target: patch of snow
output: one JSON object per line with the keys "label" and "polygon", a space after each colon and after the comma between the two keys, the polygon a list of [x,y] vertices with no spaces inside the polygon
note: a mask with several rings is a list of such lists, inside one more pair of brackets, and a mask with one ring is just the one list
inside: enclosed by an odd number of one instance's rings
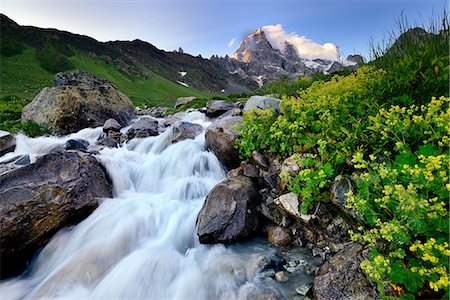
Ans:
{"label": "patch of snow", "polygon": [[304,60],[303,63],[304,61],[305,66],[311,69],[315,69],[322,66],[322,65],[317,62],[309,60]]}
{"label": "patch of snow", "polygon": [[350,61],[346,60],[342,60],[344,61],[341,61],[342,65],[346,67],[350,66],[354,66],[357,65],[357,62]]}
{"label": "patch of snow", "polygon": [[186,86],[184,87],[189,87],[189,85],[183,82],[179,81],[176,82],[179,83],[181,85]]}
{"label": "patch of snow", "polygon": [[183,77],[187,75],[189,73],[182,71],[177,72],[179,73],[181,77]]}

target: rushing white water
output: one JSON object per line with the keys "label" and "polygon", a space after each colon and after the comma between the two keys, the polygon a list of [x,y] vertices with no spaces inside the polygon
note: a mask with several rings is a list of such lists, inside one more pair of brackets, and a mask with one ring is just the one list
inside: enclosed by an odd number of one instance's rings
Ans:
{"label": "rushing white water", "polygon": [[[77,226],[60,231],[41,252],[27,272],[23,276],[0,282],[0,294],[2,299],[38,299],[42,298],[77,299],[251,299],[249,292],[265,286],[262,280],[258,275],[258,259],[269,249],[254,246],[239,250],[221,245],[200,245],[195,233],[195,224],[197,215],[207,194],[215,184],[225,177],[224,170],[215,156],[204,149],[204,134],[199,135],[195,140],[186,140],[169,146],[170,129],[159,136],[133,140],[119,148],[104,148],[97,157],[105,166],[113,182],[114,198],[104,199],[93,213]],[[20,154],[28,154],[34,159],[63,144],[70,138],[84,138],[94,145],[102,129],[86,129],[67,137],[45,137],[33,139],[18,135],[15,153],[4,156],[1,160]],[[208,124],[201,113],[193,113],[186,116],[189,121],[199,123],[206,128]]]}

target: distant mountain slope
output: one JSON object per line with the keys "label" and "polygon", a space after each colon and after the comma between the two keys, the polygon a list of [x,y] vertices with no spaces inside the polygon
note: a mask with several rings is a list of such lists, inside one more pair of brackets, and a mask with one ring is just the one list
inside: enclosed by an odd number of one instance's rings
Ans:
{"label": "distant mountain slope", "polygon": [[56,72],[78,69],[82,69],[109,80],[132,98],[135,103],[148,103],[159,104],[163,101],[170,105],[179,96],[195,96],[200,97],[213,94],[219,94],[223,89],[226,93],[247,92],[256,87],[254,82],[240,78],[225,71],[223,67],[215,63],[205,59],[178,52],[167,52],[160,50],[148,43],[137,40],[131,42],[121,41],[102,43],[92,38],[54,29],[44,29],[28,26],[21,26],[4,15],[0,13],[0,21],[1,87],[0,96],[8,95],[12,93],[30,98],[43,87],[49,85]]}

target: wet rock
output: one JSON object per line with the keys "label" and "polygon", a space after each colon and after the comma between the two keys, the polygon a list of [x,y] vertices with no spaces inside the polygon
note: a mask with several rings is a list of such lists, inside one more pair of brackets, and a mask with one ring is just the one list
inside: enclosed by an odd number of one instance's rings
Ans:
{"label": "wet rock", "polygon": [[278,255],[274,255],[271,259],[269,263],[267,264],[263,270],[274,270],[274,272],[279,272],[284,270],[284,268],[283,266],[286,262],[286,260],[282,257]]}
{"label": "wet rock", "polygon": [[114,118],[124,126],[134,117],[134,107],[128,97],[123,94],[107,81],[83,71],[75,71],[68,73],[58,73],[54,82],[54,87],[49,88],[45,88],[36,96],[32,102],[23,108],[22,113],[22,121],[32,121],[40,125],[48,128],[59,134],[66,134],[76,132],[87,127],[95,127],[102,126],[107,119]]}
{"label": "wet rock", "polygon": [[248,237],[258,229],[258,220],[256,208],[260,201],[260,196],[251,179],[242,176],[238,176],[223,181],[216,185],[207,196],[203,206],[198,216],[197,223],[197,233],[201,243],[228,243]]}
{"label": "wet rock", "polygon": [[244,175],[243,172],[242,167],[237,167],[239,168],[231,169],[227,174],[227,178],[230,179],[230,178]]}
{"label": "wet rock", "polygon": [[274,223],[280,226],[284,225],[283,224],[287,225],[286,217],[286,213],[284,211],[280,211],[280,209],[273,202],[271,203],[262,203],[258,208],[258,212],[263,216]]}
{"label": "wet rock", "polygon": [[112,196],[112,188],[102,167],[93,156],[87,153],[76,151],[55,151],[38,159],[35,163],[27,165],[4,174],[0,178],[0,241],[2,246],[0,252],[2,261],[1,270],[2,276],[7,276],[15,272],[20,271],[26,261],[30,259],[36,250],[47,242],[53,234],[63,227],[80,222],[92,212],[98,205],[98,199]]}
{"label": "wet rock", "polygon": [[156,136],[159,134],[158,129],[158,120],[152,117],[142,117],[130,127],[127,132],[127,135],[129,139],[138,138],[145,138],[151,136]]}
{"label": "wet rock", "polygon": [[342,250],[335,255],[320,268],[314,281],[313,292],[315,299],[321,300],[348,299],[379,299],[379,294],[375,285],[371,280],[367,278],[365,274],[360,267],[361,261],[369,259],[369,250],[356,243],[350,243]]}
{"label": "wet rock", "polygon": [[242,122],[242,117],[237,116],[235,117],[230,117],[219,119],[215,121],[207,128],[205,136],[206,140],[206,147],[212,151],[226,167],[230,169],[238,167],[240,163],[239,152],[234,146],[234,142],[238,138],[239,132],[233,127],[236,125],[240,125]]}
{"label": "wet rock", "polygon": [[285,228],[278,226],[274,227],[269,228],[268,238],[269,242],[273,245],[280,246],[287,245],[291,243],[292,239],[290,232]]}
{"label": "wet rock", "polygon": [[30,159],[29,155],[19,155],[5,161],[0,162],[0,175],[2,175],[5,173],[10,171],[24,166],[28,164],[30,164]]}
{"label": "wet rock", "polygon": [[164,122],[164,126],[167,127],[173,126],[176,123],[180,121],[184,118],[186,114],[183,112],[179,112],[165,118]]}
{"label": "wet rock", "polygon": [[209,101],[206,105],[206,115],[209,117],[217,117],[221,115],[234,108],[234,104],[225,100],[212,100],[214,101]]}
{"label": "wet rock", "polygon": [[280,271],[275,273],[275,280],[280,282],[284,282],[288,280],[288,278],[284,271]]}
{"label": "wet rock", "polygon": [[252,153],[252,157],[256,164],[260,167],[264,169],[268,169],[270,164],[269,165],[269,160],[263,155],[259,152],[257,151],[253,151]]}
{"label": "wet rock", "polygon": [[147,114],[155,118],[164,118],[166,113],[167,109],[162,107],[154,107],[147,110],[146,109],[146,114]]}
{"label": "wet rock", "polygon": [[280,110],[280,104],[281,100],[279,99],[272,98],[267,96],[251,96],[247,101],[244,106],[243,111],[246,112],[252,109],[271,109],[275,112],[279,112]]}
{"label": "wet rock", "polygon": [[119,144],[117,140],[110,137],[105,136],[101,138],[96,142],[100,145],[105,146],[109,148],[118,148],[119,146]]}
{"label": "wet rock", "polygon": [[351,179],[342,175],[338,175],[335,179],[333,184],[331,188],[331,202],[341,210],[351,217],[356,217],[354,210],[346,208],[346,201],[347,197],[346,194],[351,191],[352,192],[356,191],[355,185]]}
{"label": "wet rock", "polygon": [[66,142],[64,148],[66,150],[74,150],[87,151],[89,146],[89,142],[85,140],[81,139],[71,139],[67,141]]}
{"label": "wet rock", "polygon": [[120,132],[120,129],[123,127],[113,118],[109,118],[111,119],[106,120],[103,126],[103,132],[107,133],[111,131],[116,132]]}
{"label": "wet rock", "polygon": [[201,133],[203,132],[203,128],[201,125],[183,121],[175,124],[172,128],[172,132],[171,143],[176,143],[183,140],[188,139],[193,139]]}
{"label": "wet rock", "polygon": [[[279,177],[277,174],[274,174],[270,175],[265,175],[262,177],[265,184],[265,185],[277,194],[278,192],[279,181]],[[275,190],[277,191],[274,191]]]}
{"label": "wet rock", "polygon": [[192,96],[190,97],[182,97],[178,98],[174,107],[174,108],[178,108],[184,105],[186,105],[196,100],[196,97]]}
{"label": "wet rock", "polygon": [[243,171],[245,176],[249,177],[253,177],[254,178],[259,177],[259,171],[257,167],[251,164],[245,163],[243,166]]}
{"label": "wet rock", "polygon": [[302,285],[300,286],[295,289],[296,293],[302,296],[306,296],[310,290],[311,289],[311,285]]}
{"label": "wet rock", "polygon": [[13,152],[14,150],[16,145],[16,141],[13,135],[8,132],[0,130],[0,156],[1,156],[9,152]]}

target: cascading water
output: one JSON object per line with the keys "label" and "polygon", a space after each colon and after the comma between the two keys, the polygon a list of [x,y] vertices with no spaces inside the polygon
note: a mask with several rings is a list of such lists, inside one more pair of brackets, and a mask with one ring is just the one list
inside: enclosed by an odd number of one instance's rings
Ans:
{"label": "cascading water", "polygon": [[[104,148],[97,156],[107,170],[113,182],[114,198],[104,199],[93,213],[77,226],[60,231],[40,253],[24,275],[0,283],[0,294],[2,299],[37,299],[41,298],[82,299],[250,299],[256,290],[264,290],[275,293],[274,287],[258,275],[261,256],[273,255],[275,250],[257,243],[242,246],[200,245],[195,232],[196,217],[207,194],[215,184],[225,178],[224,170],[215,156],[204,149],[204,134],[199,135],[196,139],[170,144],[170,129],[159,136],[133,140],[119,148]],[[29,138],[18,135],[16,152],[0,158],[4,160],[17,154],[29,154],[32,159],[44,154],[71,138],[84,138],[93,145],[102,128],[83,130],[70,136],[59,138],[53,137]],[[201,113],[191,113],[185,118],[206,128],[208,124]]]}

